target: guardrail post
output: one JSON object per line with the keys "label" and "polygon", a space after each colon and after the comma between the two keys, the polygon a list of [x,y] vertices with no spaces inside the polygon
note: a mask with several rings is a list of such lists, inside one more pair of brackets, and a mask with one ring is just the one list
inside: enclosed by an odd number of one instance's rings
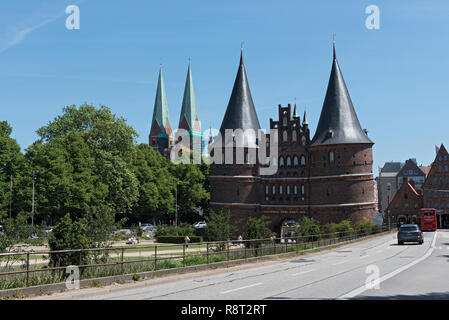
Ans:
{"label": "guardrail post", "polygon": [[186,257],[186,244],[184,244],[183,247],[183,266],[186,267],[186,259],[185,261]]}
{"label": "guardrail post", "polygon": [[209,245],[208,241],[206,245],[207,247],[206,246],[207,251],[206,255],[207,257],[207,264],[209,264]]}
{"label": "guardrail post", "polygon": [[155,272],[157,269],[157,245],[155,246],[154,259],[154,265],[155,263],[154,268]]}
{"label": "guardrail post", "polygon": [[26,285],[28,288],[29,284],[29,260],[30,254],[28,251],[27,255],[26,270],[27,270],[26,277]]}
{"label": "guardrail post", "polygon": [[285,253],[287,253],[288,249],[287,251],[288,243],[287,238],[284,238],[285,246]]}
{"label": "guardrail post", "polygon": [[247,247],[245,242],[244,244],[244,257],[246,260],[247,256]]}
{"label": "guardrail post", "polygon": [[124,262],[124,250],[126,249],[122,248],[121,251],[121,271],[123,274]]}
{"label": "guardrail post", "polygon": [[228,240],[226,244],[227,248],[227,260],[229,263],[229,252],[230,254],[229,249],[229,242]]}

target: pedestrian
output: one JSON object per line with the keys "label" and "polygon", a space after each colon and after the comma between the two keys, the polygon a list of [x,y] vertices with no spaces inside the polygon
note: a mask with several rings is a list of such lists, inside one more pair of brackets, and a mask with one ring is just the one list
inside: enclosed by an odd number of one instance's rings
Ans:
{"label": "pedestrian", "polygon": [[190,239],[186,234],[185,241],[186,248],[188,248],[189,242],[190,244]]}

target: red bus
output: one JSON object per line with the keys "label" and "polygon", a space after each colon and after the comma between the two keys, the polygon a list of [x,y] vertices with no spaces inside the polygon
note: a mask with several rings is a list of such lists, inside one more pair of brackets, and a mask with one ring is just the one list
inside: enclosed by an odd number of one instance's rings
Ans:
{"label": "red bus", "polygon": [[421,209],[421,230],[424,231],[436,231],[437,229],[437,218],[436,209],[432,208],[423,208],[425,209]]}

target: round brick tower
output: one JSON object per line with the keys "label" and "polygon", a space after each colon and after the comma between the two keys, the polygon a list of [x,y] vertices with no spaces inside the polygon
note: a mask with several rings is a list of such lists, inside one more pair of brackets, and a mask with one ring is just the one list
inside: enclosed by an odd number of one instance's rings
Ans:
{"label": "round brick tower", "polygon": [[333,63],[327,91],[317,129],[309,147],[310,181],[309,185],[310,204],[308,210],[309,215],[323,223],[348,219],[355,221],[371,218],[376,209],[374,182],[372,167],[373,160],[372,155],[372,147],[374,143],[368,138],[366,130],[362,130],[351,100],[336,57],[334,44],[333,53]]}
{"label": "round brick tower", "polygon": [[220,130],[221,139],[215,138],[213,152],[222,154],[221,161],[210,165],[210,178],[211,194],[210,205],[213,210],[230,210],[234,221],[239,225],[239,229],[242,230],[248,217],[257,214],[259,206],[257,190],[259,183],[257,158],[258,142],[257,136],[260,126],[253,102],[243,61],[243,51],[241,54],[239,67],[233,89]]}

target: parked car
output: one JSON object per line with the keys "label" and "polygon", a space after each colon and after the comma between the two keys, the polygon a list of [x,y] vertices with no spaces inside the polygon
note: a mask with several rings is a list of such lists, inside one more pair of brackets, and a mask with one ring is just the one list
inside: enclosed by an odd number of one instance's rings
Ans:
{"label": "parked car", "polygon": [[283,226],[291,227],[292,226],[296,224],[296,221],[292,219],[291,219],[284,221]]}
{"label": "parked car", "polygon": [[2,225],[0,225],[0,235],[3,235],[4,233],[4,229]]}
{"label": "parked car", "polygon": [[201,222],[197,222],[192,225],[195,229],[201,229],[207,227],[207,223],[204,221],[199,221]]}
{"label": "parked car", "polygon": [[53,231],[53,227],[47,227],[45,230],[45,231],[47,234]]}
{"label": "parked car", "polygon": [[154,226],[152,224],[148,223],[144,224],[143,224],[139,227],[143,230],[142,231],[146,232],[150,232],[154,230]]}
{"label": "parked car", "polygon": [[422,245],[424,241],[423,237],[423,233],[417,224],[404,224],[399,227],[397,236],[398,240],[398,245],[402,245],[406,242],[417,242]]}

